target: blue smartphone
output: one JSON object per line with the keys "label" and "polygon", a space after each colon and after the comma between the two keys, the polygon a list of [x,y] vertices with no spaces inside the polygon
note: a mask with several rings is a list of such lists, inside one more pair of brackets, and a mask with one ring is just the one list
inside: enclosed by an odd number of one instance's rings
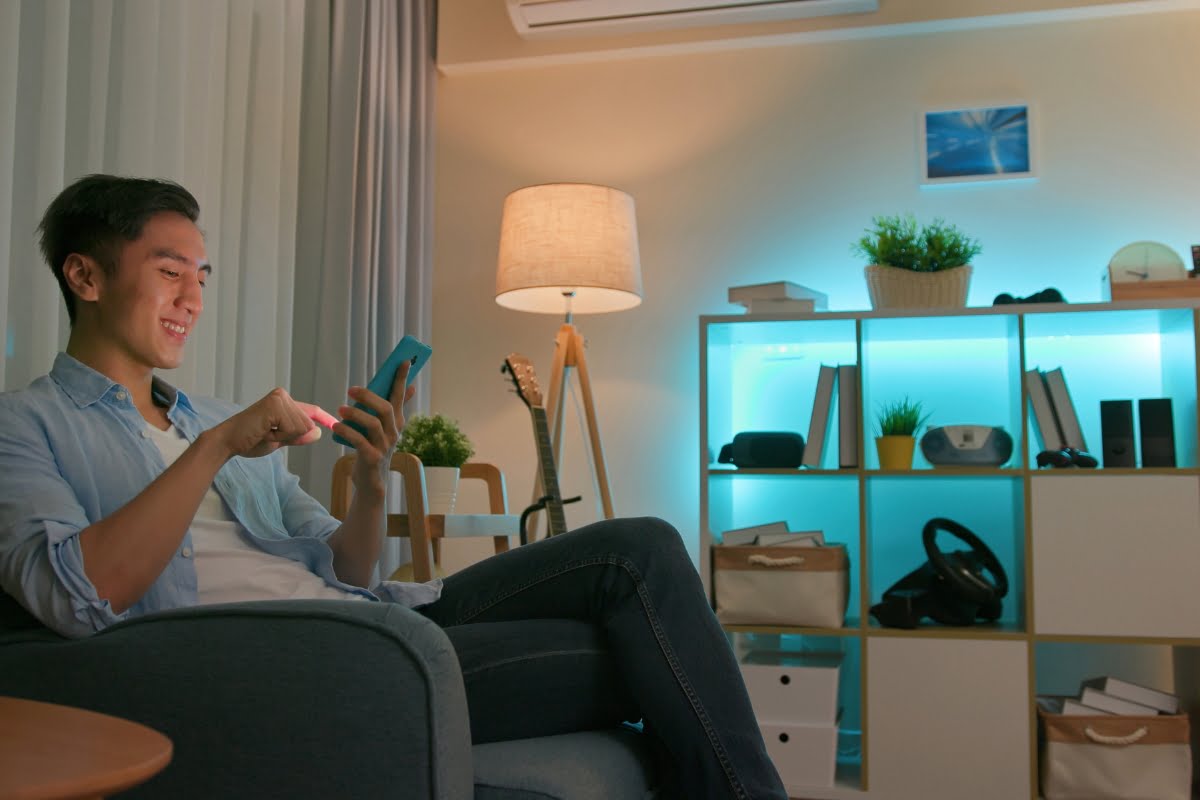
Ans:
{"label": "blue smartphone", "polygon": [[[385,360],[367,385],[367,389],[382,398],[387,399],[399,368],[405,362],[410,363],[406,386],[411,385],[417,374],[432,354],[432,348],[410,335],[405,335]],[[354,447],[351,443],[336,435],[332,439],[337,443],[345,446]],[[365,430],[355,423],[346,421],[346,424],[365,435]],[[354,406],[372,413],[376,413],[357,401]]]}

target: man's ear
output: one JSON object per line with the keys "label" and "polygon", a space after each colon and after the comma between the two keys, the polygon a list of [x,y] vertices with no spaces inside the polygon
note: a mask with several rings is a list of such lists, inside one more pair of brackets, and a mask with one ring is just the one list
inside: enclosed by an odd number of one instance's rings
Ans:
{"label": "man's ear", "polygon": [[73,253],[68,256],[64,263],[63,272],[64,279],[79,300],[92,303],[98,299],[105,275],[99,263],[89,256]]}

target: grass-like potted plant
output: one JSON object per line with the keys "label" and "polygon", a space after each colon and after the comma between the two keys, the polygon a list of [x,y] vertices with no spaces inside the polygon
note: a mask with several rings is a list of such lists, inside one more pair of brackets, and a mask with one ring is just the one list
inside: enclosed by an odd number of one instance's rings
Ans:
{"label": "grass-like potted plant", "polygon": [[923,406],[919,401],[911,401],[906,395],[903,400],[882,405],[877,416],[878,429],[875,440],[881,469],[907,469],[911,468],[915,444],[915,435],[928,418],[928,414],[922,414]]}
{"label": "grass-like potted plant", "polygon": [[424,470],[429,513],[452,513],[456,495],[461,466],[474,454],[473,446],[454,420],[443,415],[417,415],[408,419],[397,446],[397,451],[411,453],[421,460]]}
{"label": "grass-like potted plant", "polygon": [[866,258],[865,275],[873,308],[928,308],[965,306],[972,269],[971,260],[981,252],[980,244],[940,218],[927,225],[920,225],[913,215],[874,216],[871,226],[851,248],[855,253]]}

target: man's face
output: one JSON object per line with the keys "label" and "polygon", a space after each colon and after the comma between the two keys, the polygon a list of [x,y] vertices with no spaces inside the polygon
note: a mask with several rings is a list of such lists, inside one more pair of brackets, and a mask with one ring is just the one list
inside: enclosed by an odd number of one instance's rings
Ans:
{"label": "man's face", "polygon": [[210,273],[203,237],[196,225],[184,216],[173,212],[163,212],[150,217],[139,238],[126,244],[121,251],[114,274],[106,277],[96,305],[97,335],[104,337],[134,366],[150,369],[172,369],[182,364],[184,346],[202,311],[204,284]]}

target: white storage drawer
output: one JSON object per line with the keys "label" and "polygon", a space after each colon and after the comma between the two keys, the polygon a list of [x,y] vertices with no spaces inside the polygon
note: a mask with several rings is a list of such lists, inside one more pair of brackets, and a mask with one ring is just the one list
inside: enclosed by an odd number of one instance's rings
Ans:
{"label": "white storage drawer", "polygon": [[840,654],[808,654],[762,652],[747,654],[741,666],[742,672],[758,722],[798,723],[828,725],[837,720],[839,675],[842,658]]}
{"label": "white storage drawer", "polygon": [[767,752],[785,785],[789,787],[829,787],[834,785],[836,768],[837,743],[839,727],[836,722],[831,724],[816,725],[761,723],[760,727],[766,744]]}

